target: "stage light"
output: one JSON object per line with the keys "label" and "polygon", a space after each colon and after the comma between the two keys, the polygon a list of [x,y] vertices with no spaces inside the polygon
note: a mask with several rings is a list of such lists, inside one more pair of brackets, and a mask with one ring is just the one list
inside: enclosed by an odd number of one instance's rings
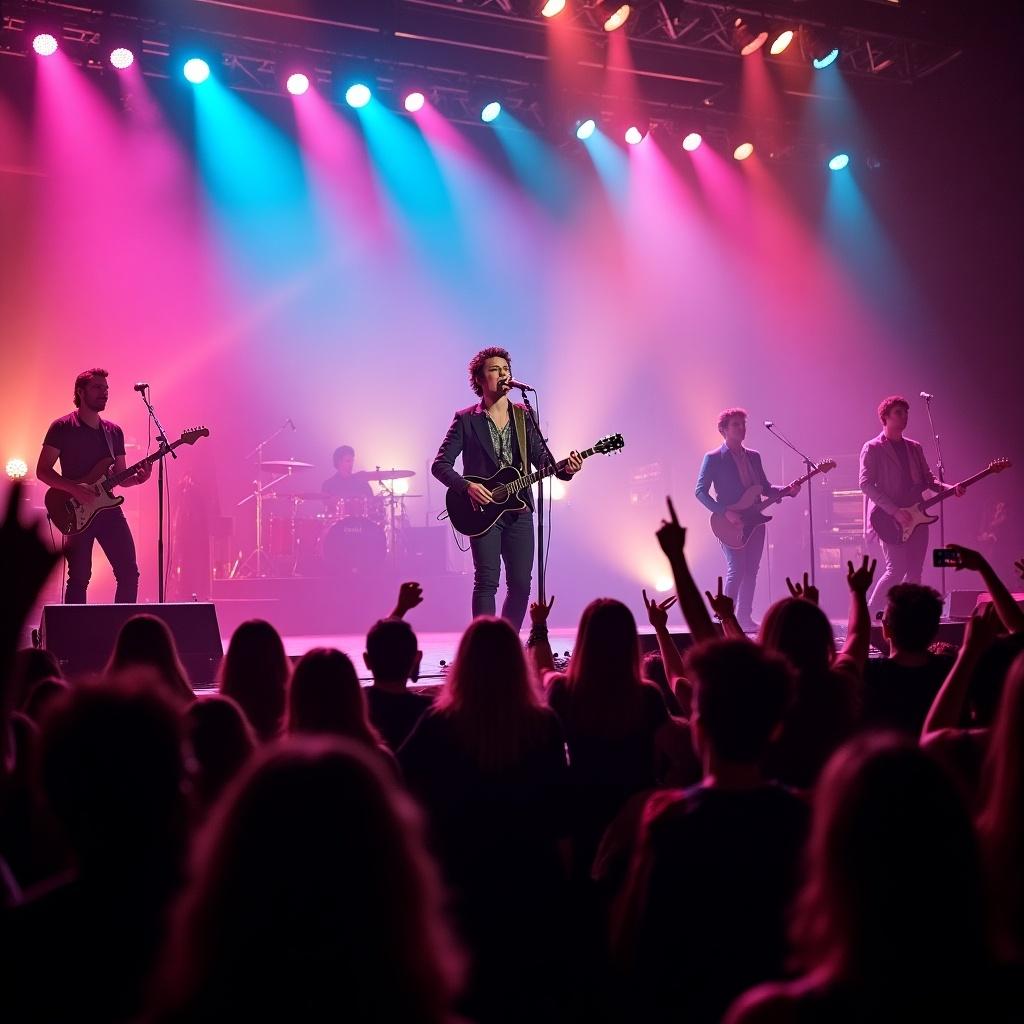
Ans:
{"label": "stage light", "polygon": [[206,60],[198,57],[192,57],[185,62],[182,69],[185,79],[193,85],[201,84],[209,78],[211,69]]}
{"label": "stage light", "polygon": [[795,34],[793,29],[784,29],[776,34],[770,45],[769,50],[771,55],[778,55],[784,52],[790,46]]}
{"label": "stage light", "polygon": [[125,70],[131,67],[135,60],[135,56],[133,52],[130,48],[123,46],[118,46],[111,50],[109,57],[110,64],[117,70]]}
{"label": "stage light", "polygon": [[543,5],[540,12],[543,17],[548,18],[553,18],[564,11],[566,4],[566,0],[546,0]]}
{"label": "stage light", "polygon": [[13,481],[23,479],[28,475],[28,466],[24,459],[15,457],[8,460],[5,468],[8,479]]}
{"label": "stage light", "polygon": [[426,98],[423,92],[415,90],[406,94],[403,104],[405,110],[410,113],[415,113],[423,109],[426,102]]}
{"label": "stage light", "polygon": [[289,94],[296,96],[304,95],[310,88],[310,79],[304,72],[294,72],[288,75],[286,82],[286,88]]}
{"label": "stage light", "polygon": [[672,590],[674,585],[674,582],[672,578],[667,576],[659,576],[655,582],[655,590],[659,593],[665,593]]}
{"label": "stage light", "polygon": [[824,29],[814,30],[806,27],[801,30],[801,39],[805,55],[809,58],[814,68],[820,70],[828,67],[837,61],[840,56],[840,38],[837,32]]}
{"label": "stage light", "polygon": [[565,483],[555,477],[549,479],[550,496],[553,501],[559,501],[564,499],[567,495],[567,488]]}
{"label": "stage light", "polygon": [[349,106],[358,109],[365,107],[370,101],[373,96],[369,87],[363,83],[357,82],[348,87],[345,94],[345,99]]}
{"label": "stage light", "polygon": [[584,141],[592,137],[596,130],[596,121],[591,118],[576,122],[575,133],[577,139]]}
{"label": "stage light", "polygon": [[392,482],[391,487],[392,492],[397,496],[403,496],[408,494],[410,487],[408,479],[397,479]]}
{"label": "stage light", "polygon": [[748,158],[753,154],[754,150],[753,144],[749,142],[745,142],[736,147],[733,154],[735,160],[740,161],[746,160]]}
{"label": "stage light", "polygon": [[482,107],[480,115],[481,119],[484,123],[491,123],[501,114],[502,108],[500,102],[493,100],[488,102]]}
{"label": "stage light", "polygon": [[833,171],[843,170],[849,165],[850,159],[849,155],[845,153],[838,153],[829,159],[828,164],[829,169]]}
{"label": "stage light", "polygon": [[599,0],[594,6],[603,21],[603,29],[607,32],[612,32],[622,27],[629,18],[633,10],[629,3],[622,3],[618,0]]}
{"label": "stage light", "polygon": [[40,56],[50,56],[56,53],[58,49],[58,41],[55,35],[49,32],[39,32],[33,37],[32,46],[35,53]]}
{"label": "stage light", "polygon": [[632,125],[626,129],[624,136],[625,141],[630,145],[637,145],[645,139],[648,133],[648,127],[642,128],[636,125]]}
{"label": "stage light", "polygon": [[736,17],[733,28],[733,43],[735,47],[742,56],[749,56],[764,46],[768,38],[768,32],[756,24],[748,21],[741,17]]}
{"label": "stage light", "polygon": [[840,55],[840,51],[837,47],[832,49],[826,54],[820,58],[812,58],[812,64],[815,69],[820,70],[828,67],[836,61]]}
{"label": "stage light", "polygon": [[701,134],[696,132],[690,132],[684,139],[682,143],[683,149],[689,152],[697,150],[701,145],[703,140]]}

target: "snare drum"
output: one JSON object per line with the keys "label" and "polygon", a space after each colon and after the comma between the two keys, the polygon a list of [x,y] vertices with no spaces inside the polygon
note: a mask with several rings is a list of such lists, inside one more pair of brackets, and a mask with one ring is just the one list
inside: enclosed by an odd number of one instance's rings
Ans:
{"label": "snare drum", "polygon": [[365,517],[346,517],[332,525],[324,536],[322,544],[322,558],[325,571],[332,575],[367,572],[382,567],[386,559],[386,538],[383,526]]}

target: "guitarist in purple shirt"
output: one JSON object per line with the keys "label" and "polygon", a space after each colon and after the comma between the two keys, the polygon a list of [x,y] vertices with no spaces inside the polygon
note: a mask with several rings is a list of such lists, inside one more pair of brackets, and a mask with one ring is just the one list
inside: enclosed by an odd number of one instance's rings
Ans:
{"label": "guitarist in purple shirt", "polygon": [[[124,436],[120,426],[99,417],[107,404],[109,389],[106,369],[95,368],[81,372],[76,378],[74,392],[75,411],[54,421],[47,431],[36,469],[37,479],[86,503],[93,499],[93,491],[77,481],[83,478],[101,459],[108,458],[114,463],[114,472],[123,472],[126,468]],[[137,599],[139,574],[134,541],[121,507],[104,510],[81,532],[67,538],[64,550],[68,568],[65,603],[85,603],[88,584],[91,576],[93,543],[97,540],[110,562],[117,582],[115,602],[134,603]],[[127,486],[144,483],[151,475],[152,465],[146,464],[121,484]],[[61,466],[60,474],[54,468],[59,457]]]}
{"label": "guitarist in purple shirt", "polygon": [[[469,364],[469,384],[481,400],[478,404],[458,411],[432,465],[432,474],[447,487],[468,494],[475,509],[491,504],[492,494],[481,482],[465,480],[465,476],[489,477],[502,466],[513,466],[527,474],[530,466],[523,466],[518,430],[521,425],[527,461],[538,467],[546,461],[543,445],[530,416],[507,398],[511,369],[509,352],[503,348],[491,347],[478,351]],[[526,489],[521,497],[528,507],[519,513],[504,514],[492,528],[470,539],[474,563],[473,616],[494,614],[502,560],[505,565],[507,592],[501,615],[519,631],[529,603],[535,542],[532,493]],[[582,467],[582,459],[574,451],[557,478],[567,481]],[[453,467],[460,453],[464,464],[462,475]]]}
{"label": "guitarist in purple shirt", "polygon": [[[798,482],[782,488],[771,485],[764,471],[759,453],[742,446],[746,433],[747,411],[741,408],[729,408],[719,413],[718,428],[724,439],[722,446],[704,455],[695,491],[696,498],[713,513],[721,513],[732,523],[739,525],[743,517],[729,508],[741,500],[751,486],[758,486],[766,497],[794,496],[801,490]],[[724,592],[736,602],[737,618],[745,632],[755,632],[758,627],[751,615],[757,575],[764,547],[765,533],[764,527],[757,527],[744,546],[736,548],[721,544],[728,564]],[[716,495],[710,494],[713,485]]]}

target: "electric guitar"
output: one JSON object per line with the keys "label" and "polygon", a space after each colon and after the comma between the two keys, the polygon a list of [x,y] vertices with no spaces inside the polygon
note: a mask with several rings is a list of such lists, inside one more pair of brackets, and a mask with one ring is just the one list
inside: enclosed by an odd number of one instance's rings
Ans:
{"label": "electric guitar", "polygon": [[197,427],[183,432],[181,438],[168,446],[163,447],[119,473],[109,475],[115,460],[109,457],[102,459],[83,477],[73,482],[87,486],[95,496],[88,502],[83,503],[77,497],[57,488],[49,488],[44,497],[44,503],[50,520],[62,534],[72,536],[82,532],[101,511],[119,506],[124,502],[124,496],[111,494],[112,489],[131,477],[143,466],[154,463],[182,444],[193,445],[201,437],[209,436],[209,428]]}
{"label": "electric guitar", "polygon": [[[729,507],[729,511],[738,512],[742,521],[738,524],[731,523],[724,513],[713,513],[711,517],[711,528],[716,537],[729,548],[740,549],[747,544],[755,530],[770,522],[772,517],[763,515],[763,510],[782,500],[783,495],[761,499],[762,489],[760,485],[751,485],[744,493],[740,500]],[[836,467],[836,461],[829,459],[821,462],[811,471],[793,483],[803,484],[819,473],[826,474]]]}
{"label": "electric guitar", "polygon": [[987,468],[956,485],[914,505],[901,509],[911,517],[910,522],[904,526],[895,517],[877,506],[872,511],[870,517],[871,526],[883,542],[890,544],[905,543],[919,526],[935,523],[939,517],[927,514],[926,510],[933,505],[939,503],[953,494],[956,486],[968,487],[990,474],[999,473],[1011,467],[1011,461],[1006,458],[999,458],[991,462]]}
{"label": "electric guitar", "polygon": [[[475,509],[468,493],[448,489],[445,501],[449,520],[456,531],[465,536],[474,537],[486,533],[505,513],[516,513],[528,507],[519,495],[535,482],[555,474],[563,469],[568,464],[566,459],[525,476],[515,467],[504,467],[489,478],[466,476],[466,481],[480,483],[491,492],[492,500],[490,504]],[[583,460],[595,454],[611,455],[625,447],[622,434],[614,434],[600,439],[589,449],[578,453]]]}

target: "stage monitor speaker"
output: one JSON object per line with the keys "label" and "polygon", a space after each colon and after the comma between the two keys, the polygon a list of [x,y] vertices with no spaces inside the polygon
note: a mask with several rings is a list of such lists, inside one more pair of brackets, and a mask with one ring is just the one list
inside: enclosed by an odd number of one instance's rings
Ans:
{"label": "stage monitor speaker", "polygon": [[943,618],[954,620],[964,620],[969,619],[979,599],[984,592],[979,590],[952,590],[946,596],[943,611]]}
{"label": "stage monitor speaker", "polygon": [[50,604],[44,606],[41,621],[41,645],[55,654],[68,678],[100,671],[108,661],[121,628],[128,619],[139,614],[152,615],[163,620],[172,633],[179,655],[194,687],[208,687],[213,685],[223,652],[214,603],[187,602],[156,604]]}

